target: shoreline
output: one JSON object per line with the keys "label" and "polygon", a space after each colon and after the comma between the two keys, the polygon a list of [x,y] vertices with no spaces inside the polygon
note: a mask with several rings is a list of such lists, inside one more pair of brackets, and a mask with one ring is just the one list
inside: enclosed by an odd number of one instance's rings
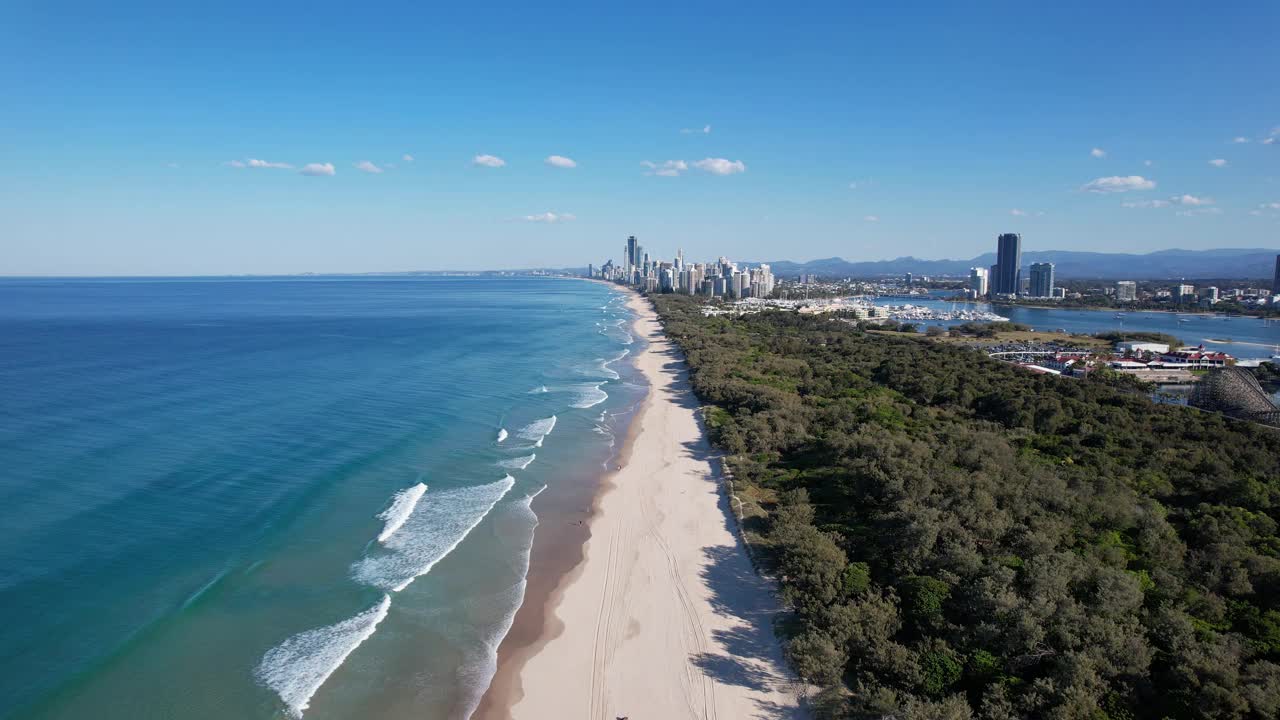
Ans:
{"label": "shoreline", "polygon": [[766,711],[769,716],[800,716],[799,700],[772,626],[781,609],[772,584],[756,575],[733,523],[715,459],[700,422],[682,356],[666,337],[648,300],[624,287],[636,316],[631,328],[647,345],[631,360],[650,385],[645,398],[631,420],[614,469],[601,475],[588,507],[579,508],[578,524],[565,524],[567,513],[539,514],[524,601],[498,651],[498,668],[473,717],[485,720],[635,716],[673,718],[744,717]]}
{"label": "shoreline", "polygon": [[[551,486],[535,499],[531,507],[538,519],[532,547],[524,597],[497,651],[496,670],[471,717],[475,720],[508,720],[511,716],[511,708],[523,695],[521,672],[530,659],[564,630],[564,624],[554,613],[567,589],[581,574],[586,557],[586,545],[591,537],[591,526],[600,513],[600,506],[604,495],[614,488],[614,478],[618,472],[615,468],[596,475],[589,501],[576,512],[554,501],[562,493],[550,494]],[[609,461],[616,468],[629,462],[641,420],[651,401],[652,387],[628,419],[628,427],[618,451]],[[592,278],[579,278],[619,290],[629,296],[628,306],[640,295],[630,288]],[[648,347],[630,357],[633,366]]]}

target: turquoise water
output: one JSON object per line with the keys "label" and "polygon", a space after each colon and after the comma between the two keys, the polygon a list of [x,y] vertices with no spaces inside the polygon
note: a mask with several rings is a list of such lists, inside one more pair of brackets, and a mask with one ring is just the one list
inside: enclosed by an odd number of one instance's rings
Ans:
{"label": "turquoise water", "polygon": [[[986,303],[954,303],[942,300],[912,300],[897,298],[884,298],[877,301],[877,305],[895,305],[910,304],[948,311],[952,306],[989,311],[1042,331],[1064,329],[1072,333],[1092,334],[1102,332],[1159,332],[1177,337],[1188,345],[1205,345],[1208,349],[1225,352],[1240,359],[1265,359],[1280,352],[1280,321],[1246,317],[1228,317],[1223,315],[1161,312],[1123,312],[1079,309],[1039,308],[1001,305],[996,307]],[[928,324],[954,325],[959,322],[941,322]]]}
{"label": "turquoise water", "polygon": [[535,278],[313,279],[228,280],[0,280],[0,523],[0,609],[0,715],[37,718],[466,717],[489,680],[495,649],[520,601],[535,518],[529,502],[548,483],[582,482],[598,473],[643,389],[626,360],[628,315],[617,292],[589,282]]}

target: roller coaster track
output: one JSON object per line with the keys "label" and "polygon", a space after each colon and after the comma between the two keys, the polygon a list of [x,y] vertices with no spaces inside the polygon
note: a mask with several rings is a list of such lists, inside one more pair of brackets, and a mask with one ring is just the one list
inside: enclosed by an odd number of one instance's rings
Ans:
{"label": "roller coaster track", "polygon": [[1223,413],[1230,416],[1280,427],[1280,409],[1263,389],[1253,374],[1242,368],[1226,367],[1213,370],[1202,378],[1192,391],[1189,402],[1194,407]]}

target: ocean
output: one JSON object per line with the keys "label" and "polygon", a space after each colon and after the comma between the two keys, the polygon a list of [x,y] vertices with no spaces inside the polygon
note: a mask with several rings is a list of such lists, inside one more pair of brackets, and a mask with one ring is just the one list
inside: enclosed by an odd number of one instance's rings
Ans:
{"label": "ocean", "polygon": [[0,550],[0,716],[28,718],[466,718],[493,673],[495,652],[521,600],[536,519],[534,498],[544,487],[570,482],[589,495],[646,389],[626,358],[633,344],[623,294],[599,284],[552,278],[511,277],[309,278],[230,279],[0,279]]}

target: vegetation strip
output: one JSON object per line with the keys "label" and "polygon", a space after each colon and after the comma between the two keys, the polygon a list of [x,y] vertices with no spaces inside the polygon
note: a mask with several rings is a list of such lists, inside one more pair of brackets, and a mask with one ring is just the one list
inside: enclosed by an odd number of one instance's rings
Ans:
{"label": "vegetation strip", "polygon": [[864,332],[832,319],[781,312],[704,318],[693,298],[657,295],[654,300],[670,337],[684,349],[713,440],[724,451],[740,500],[743,532],[777,576],[795,619],[788,629],[788,655],[801,676],[823,688],[813,708],[820,718],[915,717],[1266,718],[1280,714],[1280,434],[1260,426],[1153,402],[1102,381],[1070,381],[1030,373],[946,343]]}

